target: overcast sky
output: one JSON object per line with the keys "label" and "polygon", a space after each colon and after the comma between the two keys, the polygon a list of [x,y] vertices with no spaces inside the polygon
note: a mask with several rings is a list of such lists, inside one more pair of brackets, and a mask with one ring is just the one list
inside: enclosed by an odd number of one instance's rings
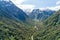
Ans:
{"label": "overcast sky", "polygon": [[11,0],[12,2],[22,9],[33,9],[36,8],[45,9],[49,8],[48,9],[56,10],[60,9],[60,0]]}

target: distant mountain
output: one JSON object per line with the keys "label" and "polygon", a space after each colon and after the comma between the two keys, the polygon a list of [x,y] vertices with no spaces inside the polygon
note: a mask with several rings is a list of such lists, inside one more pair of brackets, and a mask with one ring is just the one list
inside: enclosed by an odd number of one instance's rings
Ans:
{"label": "distant mountain", "polygon": [[0,0],[0,11],[3,11],[5,13],[2,15],[6,15],[5,16],[10,18],[15,19],[15,18],[19,20],[25,21],[27,18],[28,17],[25,12],[24,12],[19,8],[10,1],[6,1],[2,0],[3,1]]}
{"label": "distant mountain", "polygon": [[29,17],[33,19],[38,19],[36,20],[42,21],[46,19],[52,15],[54,15],[52,14],[56,12],[55,11],[47,9],[46,10],[34,9],[33,10],[30,14],[29,12]]}

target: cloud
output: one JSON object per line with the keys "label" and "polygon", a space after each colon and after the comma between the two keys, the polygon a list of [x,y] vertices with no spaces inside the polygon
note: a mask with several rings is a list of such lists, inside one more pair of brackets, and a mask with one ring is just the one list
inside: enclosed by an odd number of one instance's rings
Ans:
{"label": "cloud", "polygon": [[24,9],[34,9],[35,7],[35,5],[17,5],[19,8]]}
{"label": "cloud", "polygon": [[58,1],[57,0],[56,5],[59,5],[60,3],[60,1]]}
{"label": "cloud", "polygon": [[40,10],[44,10],[48,9],[58,11],[60,8],[60,1],[57,1],[56,4],[56,6],[48,7],[40,8]]}
{"label": "cloud", "polygon": [[27,0],[11,0],[14,4],[18,5],[21,4]]}
{"label": "cloud", "polygon": [[48,7],[49,9],[58,11],[60,9],[60,5],[58,6],[52,7]]}
{"label": "cloud", "polygon": [[15,5],[22,9],[32,9],[36,6],[29,4],[30,5],[25,4],[21,4],[26,1],[28,0],[11,0]]}
{"label": "cloud", "polygon": [[41,8],[39,9],[44,10],[48,9],[58,11],[60,9],[60,5],[52,7],[50,7]]}
{"label": "cloud", "polygon": [[[36,5],[26,4],[21,4],[26,1],[28,0],[11,0],[15,5],[24,10],[25,9],[33,9],[37,6]],[[39,9],[43,10],[47,9],[56,10],[56,11],[60,9],[60,4],[59,6],[60,3],[60,1],[58,1],[57,0],[56,5],[59,5],[57,6],[51,7],[47,7],[41,8]]]}

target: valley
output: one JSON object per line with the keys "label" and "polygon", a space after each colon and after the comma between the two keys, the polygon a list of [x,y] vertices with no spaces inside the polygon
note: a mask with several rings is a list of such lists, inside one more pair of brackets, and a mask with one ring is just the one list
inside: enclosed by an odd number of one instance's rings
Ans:
{"label": "valley", "polygon": [[[0,40],[60,40],[60,10],[56,11],[51,10],[47,9],[48,10],[43,10],[43,11],[39,9],[33,9],[32,12],[24,12],[23,10],[19,8],[11,1],[6,2],[6,1],[1,0],[0,3]],[[28,15],[26,14],[28,13]]]}

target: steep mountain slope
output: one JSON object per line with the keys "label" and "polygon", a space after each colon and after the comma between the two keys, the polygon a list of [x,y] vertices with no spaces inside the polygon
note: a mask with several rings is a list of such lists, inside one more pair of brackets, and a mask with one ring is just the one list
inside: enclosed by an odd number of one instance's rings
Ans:
{"label": "steep mountain slope", "polygon": [[53,15],[53,14],[55,11],[47,9],[46,10],[34,9],[33,10],[30,14],[29,12],[29,17],[33,18],[31,19],[36,19],[40,21],[43,21],[52,15]]}
{"label": "steep mountain slope", "polygon": [[42,32],[41,30],[37,36],[35,36],[35,40],[60,40],[60,10],[46,20],[43,24],[44,25],[44,29],[42,29]]}
{"label": "steep mountain slope", "polygon": [[21,9],[16,6],[10,1],[6,1],[2,0],[3,1],[0,0],[0,10],[5,12],[7,14],[3,14],[6,15],[8,17],[9,14],[10,16],[19,20],[25,21],[27,18],[28,17],[25,12],[24,13]]}
{"label": "steep mountain slope", "polygon": [[[9,18],[4,16],[5,15],[0,15],[0,40],[28,40],[30,36],[28,35],[31,35],[33,32],[33,27],[30,25],[25,24],[22,22],[15,20]],[[2,14],[1,11],[0,13]]]}

